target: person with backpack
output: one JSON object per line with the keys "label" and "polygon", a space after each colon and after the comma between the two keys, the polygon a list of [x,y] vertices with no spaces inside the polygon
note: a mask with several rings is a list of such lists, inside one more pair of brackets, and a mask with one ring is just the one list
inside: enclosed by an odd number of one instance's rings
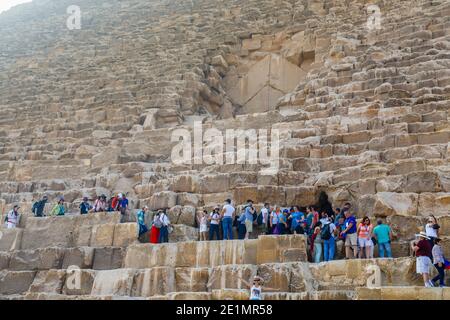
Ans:
{"label": "person with backpack", "polygon": [[61,197],[58,202],[53,208],[51,211],[50,215],[53,216],[64,216],[66,211],[65,203],[64,202],[64,198]]}
{"label": "person with backpack", "polygon": [[89,211],[93,209],[93,208],[88,201],[88,198],[86,197],[84,197],[83,200],[79,206],[80,210],[80,214],[82,215],[84,214],[88,214]]}
{"label": "person with backpack", "polygon": [[169,241],[169,228],[171,225],[170,221],[165,211],[161,211],[159,218],[161,222],[160,234],[159,235],[159,243],[168,243]]}
{"label": "person with backpack", "polygon": [[17,205],[14,205],[13,209],[8,212],[6,219],[6,228],[8,229],[12,229],[17,227],[19,220],[19,214],[18,210],[21,208]]}
{"label": "person with backpack", "polygon": [[161,210],[158,210],[155,214],[153,218],[152,225],[150,232],[150,243],[156,244],[159,243],[160,227],[161,229],[162,224],[160,218]]}
{"label": "person with backpack", "polygon": [[216,240],[220,240],[220,236],[219,227],[221,216],[219,213],[219,209],[217,206],[210,214],[209,218],[208,218],[210,222],[209,237],[209,241],[213,240],[214,234],[216,235]]}
{"label": "person with backpack", "polygon": [[363,252],[366,259],[370,259],[373,258],[372,251],[373,243],[371,239],[372,239],[372,231],[373,229],[370,220],[367,216],[365,216],[362,221],[363,222],[359,224],[357,231],[358,237],[358,244],[360,249],[359,252],[359,258],[362,259],[363,257]]}
{"label": "person with backpack", "polygon": [[45,206],[48,200],[48,198],[45,194],[42,199],[40,201],[36,201],[33,205],[31,210],[34,216],[37,217],[42,217],[44,216],[44,212]]}
{"label": "person with backpack", "polygon": [[336,230],[336,227],[331,218],[329,218],[327,213],[325,210],[322,214],[322,218],[320,221],[322,225],[321,230],[321,237],[323,244],[323,251],[324,261],[330,261],[334,260],[335,250],[335,245],[336,247],[334,235]]}

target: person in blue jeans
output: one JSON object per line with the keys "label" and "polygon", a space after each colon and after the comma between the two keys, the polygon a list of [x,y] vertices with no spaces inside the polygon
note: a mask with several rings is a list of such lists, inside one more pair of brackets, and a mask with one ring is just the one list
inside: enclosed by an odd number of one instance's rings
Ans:
{"label": "person in blue jeans", "polygon": [[223,237],[224,240],[232,240],[233,238],[232,226],[235,215],[235,209],[231,204],[231,199],[226,199],[221,214],[222,219]]}
{"label": "person in blue jeans", "polygon": [[390,243],[392,238],[392,231],[390,227],[388,225],[384,224],[382,219],[378,219],[377,221],[377,225],[374,229],[373,231],[373,235],[377,241],[378,245],[379,255],[379,257],[384,258],[385,256],[385,252],[388,258],[392,258],[392,254],[391,247]]}
{"label": "person in blue jeans", "polygon": [[160,219],[162,226],[161,224],[159,239],[158,243],[165,243],[169,242],[168,235],[169,237],[169,234],[168,229],[170,225],[170,221],[168,217],[165,212],[161,212],[160,215],[159,219]]}
{"label": "person in blue jeans", "polygon": [[238,219],[238,239],[242,240],[243,239],[245,238],[246,232],[246,227],[245,222],[246,220],[245,213],[244,211]]}
{"label": "person in blue jeans", "polygon": [[321,231],[321,237],[323,241],[324,257],[324,261],[330,261],[334,260],[335,252],[335,234],[336,228],[335,224],[331,222],[332,220],[328,218],[326,213],[324,213],[325,217],[324,216],[321,220],[323,223]]}

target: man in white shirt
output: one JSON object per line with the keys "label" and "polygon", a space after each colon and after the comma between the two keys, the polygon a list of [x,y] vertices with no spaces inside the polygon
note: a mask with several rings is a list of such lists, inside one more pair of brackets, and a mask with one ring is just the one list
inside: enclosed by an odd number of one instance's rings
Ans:
{"label": "man in white shirt", "polygon": [[231,199],[226,199],[221,213],[223,230],[223,239],[226,240],[232,240],[233,238],[232,228],[233,222],[235,215],[235,209],[231,204]]}
{"label": "man in white shirt", "polygon": [[270,208],[269,203],[265,203],[263,208],[261,209],[262,219],[262,230],[267,233],[268,228],[269,214],[269,210]]}
{"label": "man in white shirt", "polygon": [[168,229],[170,225],[170,221],[167,215],[164,211],[160,211],[160,215],[159,218],[161,222],[162,225],[160,229],[159,242],[160,243],[165,243],[169,242],[168,237]]}
{"label": "man in white shirt", "polygon": [[7,228],[9,229],[16,228],[17,225],[19,220],[19,216],[18,209],[21,208],[17,205],[15,205],[12,210],[8,212],[7,217]]}

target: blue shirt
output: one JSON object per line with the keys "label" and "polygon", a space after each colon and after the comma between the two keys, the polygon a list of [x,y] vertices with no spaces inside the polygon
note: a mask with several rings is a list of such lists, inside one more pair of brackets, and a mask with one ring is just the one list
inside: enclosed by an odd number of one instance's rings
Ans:
{"label": "blue shirt", "polygon": [[292,225],[291,223],[292,229],[294,229],[299,225],[302,218],[303,216],[304,218],[304,213],[300,212],[294,212],[292,215]]}
{"label": "blue shirt", "polygon": [[357,230],[356,222],[356,218],[353,215],[347,218],[346,217],[345,224],[345,228],[348,228],[349,224],[352,223],[352,227],[346,232],[348,234],[352,234],[356,232]]}
{"label": "blue shirt", "polygon": [[119,200],[119,206],[123,208],[127,208],[128,204],[128,199],[126,198],[122,198],[124,199]]}
{"label": "blue shirt", "polygon": [[145,214],[143,210],[140,210],[137,214],[138,223],[142,225],[145,225]]}
{"label": "blue shirt", "polygon": [[380,224],[382,225],[378,225],[374,228],[373,233],[376,235],[378,243],[383,243],[381,244],[388,243],[390,239],[389,237],[390,229],[390,227],[389,226],[385,224]]}
{"label": "blue shirt", "polygon": [[246,220],[251,221],[249,222],[253,222],[253,213],[251,213],[250,208],[248,205],[245,209],[245,216]]}
{"label": "blue shirt", "polygon": [[245,214],[243,214],[238,218],[238,222],[241,224],[245,224],[246,217]]}

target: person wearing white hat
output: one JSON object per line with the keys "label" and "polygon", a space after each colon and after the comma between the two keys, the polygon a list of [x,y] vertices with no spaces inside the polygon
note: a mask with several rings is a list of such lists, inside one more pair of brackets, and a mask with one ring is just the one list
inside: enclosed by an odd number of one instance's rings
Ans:
{"label": "person wearing white hat", "polygon": [[429,241],[430,238],[427,236],[425,232],[421,232],[415,236],[420,239],[413,241],[411,247],[415,253],[416,257],[416,271],[418,274],[422,274],[425,286],[426,287],[434,287],[434,286],[430,279],[430,269],[432,263],[430,257],[432,254],[432,248]]}

